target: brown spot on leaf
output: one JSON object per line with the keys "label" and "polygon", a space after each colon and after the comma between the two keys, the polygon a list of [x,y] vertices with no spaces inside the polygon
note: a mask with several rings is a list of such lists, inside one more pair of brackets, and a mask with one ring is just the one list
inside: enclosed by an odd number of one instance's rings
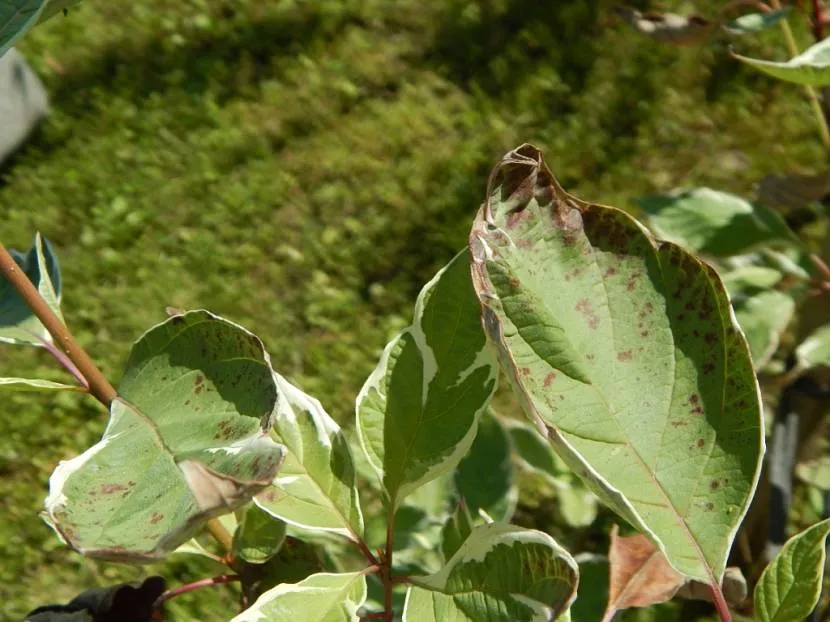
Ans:
{"label": "brown spot on leaf", "polygon": [[604,273],[603,276],[604,278],[608,278],[616,274],[617,270],[613,267],[609,267]]}
{"label": "brown spot on leaf", "polygon": [[711,502],[707,502],[705,507],[707,511],[712,511],[714,508],[714,504]]}
{"label": "brown spot on leaf", "polygon": [[511,278],[509,281],[510,286],[514,288],[518,288],[521,284],[521,281],[517,278]]}
{"label": "brown spot on leaf", "polygon": [[556,378],[556,374],[552,372],[548,374],[547,374],[544,380],[543,385],[545,388],[549,387]]}
{"label": "brown spot on leaf", "polygon": [[529,368],[521,368],[520,372],[522,376],[526,376],[530,375],[531,371]]}
{"label": "brown spot on leaf", "polygon": [[648,337],[649,333],[649,331],[642,331],[640,334],[641,337]]}
{"label": "brown spot on leaf", "polygon": [[202,384],[204,380],[204,376],[201,374],[197,374],[195,379],[194,380],[194,386],[198,387]]}
{"label": "brown spot on leaf", "polygon": [[194,391],[196,395],[200,394],[204,387],[201,385],[197,385]]}
{"label": "brown spot on leaf", "polygon": [[128,490],[128,486],[123,484],[111,483],[102,483],[99,488],[101,493],[105,495],[110,495],[118,492],[122,492]]}
{"label": "brown spot on leaf", "polygon": [[599,323],[599,319],[594,310],[591,301],[586,298],[582,298],[576,303],[575,310],[582,314],[588,326],[593,330],[597,329]]}
{"label": "brown spot on leaf", "polygon": [[705,444],[704,438],[703,440],[702,438],[697,440],[696,445],[698,448],[702,448]]}
{"label": "brown spot on leaf", "polygon": [[632,354],[631,350],[627,350],[629,351],[625,351],[618,353],[617,358],[619,362],[630,361],[632,358]]}
{"label": "brown spot on leaf", "polygon": [[710,483],[710,489],[714,491],[718,489],[720,485],[720,483],[716,480],[712,480]]}
{"label": "brown spot on leaf", "polygon": [[711,345],[715,343],[716,341],[716,336],[715,334],[711,332],[707,332],[704,336],[704,340],[707,344]]}
{"label": "brown spot on leaf", "polygon": [[689,398],[689,403],[695,405],[699,403],[699,396],[695,393],[693,393]]}
{"label": "brown spot on leaf", "polygon": [[152,515],[150,520],[151,524],[156,524],[163,519],[163,515],[155,511]]}
{"label": "brown spot on leaf", "polygon": [[712,373],[715,369],[715,365],[710,362],[708,362],[703,364],[702,369],[704,375],[708,375]]}
{"label": "brown spot on leaf", "polygon": [[684,427],[688,425],[688,422],[681,420],[676,420],[671,422],[672,427],[678,428],[679,427]]}

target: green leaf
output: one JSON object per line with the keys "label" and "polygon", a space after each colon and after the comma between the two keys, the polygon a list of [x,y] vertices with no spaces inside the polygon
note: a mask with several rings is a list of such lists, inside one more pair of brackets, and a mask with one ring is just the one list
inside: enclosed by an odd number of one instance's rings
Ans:
{"label": "green leaf", "polygon": [[447,520],[442,528],[441,535],[441,550],[445,561],[447,561],[454,555],[469,536],[473,529],[473,520],[469,510],[463,501],[457,505],[455,510]]}
{"label": "green leaf", "polygon": [[787,541],[779,553],[764,570],[755,588],[754,594],[755,614],[761,622],[787,622],[804,620],[814,608],[819,600],[825,561],[825,541],[830,529],[830,518],[816,524]]}
{"label": "green leaf", "polygon": [[795,313],[795,302],[792,297],[782,292],[774,290],[767,290],[742,299],[734,300],[733,305],[735,316],[748,342],[754,363],[755,369],[762,369],[770,360],[778,348],[781,337],[789,325]]}
{"label": "green leaf", "polygon": [[758,265],[747,265],[722,274],[722,280],[733,301],[749,296],[756,292],[769,289],[779,283],[783,277],[782,273],[777,269]]}
{"label": "green leaf", "polygon": [[724,27],[729,33],[741,35],[757,33],[776,25],[788,16],[792,8],[791,6],[786,6],[782,8],[764,13],[753,13],[744,15],[728,22]]}
{"label": "green leaf", "polygon": [[205,548],[196,538],[192,538],[175,549],[171,554],[193,555],[210,559],[214,561],[218,561],[219,557]]}
{"label": "green leaf", "polygon": [[512,448],[509,435],[496,417],[491,414],[481,419],[476,437],[467,455],[458,465],[455,475],[455,483],[459,494],[473,515],[478,515],[481,509],[495,521],[509,522],[515,510],[518,499],[518,490],[514,481],[514,471],[511,459]]}
{"label": "green leaf", "polygon": [[306,528],[332,531],[355,540],[362,536],[364,526],[356,485],[356,470],[348,442],[339,426],[325,411],[319,401],[307,395],[278,374],[273,374],[279,396],[271,435],[286,447],[286,459],[273,485],[256,497],[255,502],[267,512],[289,523]]}
{"label": "green leaf", "polygon": [[41,13],[47,4],[47,0],[1,0],[0,5],[0,58],[13,45],[15,41],[35,25],[39,21]]}
{"label": "green leaf", "polygon": [[85,555],[121,561],[157,560],[187,541],[207,519],[239,508],[273,481],[283,457],[283,448],[267,435],[277,396],[268,357],[258,337],[238,326],[202,310],[175,316],[144,334],[132,349],[120,386],[119,397],[110,404],[110,421],[100,442],[74,459],[60,463],[50,479],[50,493],[46,501],[47,520],[67,544]]}
{"label": "green leaf", "polygon": [[408,591],[403,617],[404,622],[475,621],[480,620],[512,622],[555,619],[569,607],[575,597],[578,578],[578,568],[572,557],[547,534],[502,523],[492,523],[476,527],[455,554],[440,571],[427,577],[411,577],[413,585]]}
{"label": "green leaf", "polygon": [[295,622],[299,620],[313,620],[317,622],[332,622],[359,621],[357,611],[366,599],[366,582],[362,572],[340,574],[324,573],[314,574],[295,584],[283,583],[263,593],[250,608],[233,618],[230,622]]}
{"label": "green leaf", "polygon": [[423,484],[453,469],[468,450],[475,437],[478,421],[496,388],[498,368],[481,326],[480,310],[470,279],[468,251],[462,251],[424,287],[416,302],[414,322],[387,345],[377,366],[366,382],[357,398],[357,427],[362,447],[370,463],[382,480],[391,508],[397,508],[406,496]]}
{"label": "green leaf", "polygon": [[795,352],[796,360],[796,365],[798,369],[803,371],[814,367],[825,366],[830,366],[830,324],[827,324],[817,329],[812,333],[797,347]]}
{"label": "green leaf", "polygon": [[830,455],[822,455],[818,457],[801,463],[796,466],[795,471],[796,476],[802,481],[822,490],[830,490]]}
{"label": "green leaf", "polygon": [[734,53],[733,57],[767,74],[784,81],[805,85],[820,86],[830,85],[830,40],[826,39],[815,44],[799,55],[786,62],[777,62],[747,57]]}
{"label": "green leaf", "polygon": [[647,214],[652,229],[657,236],[682,246],[693,252],[719,257],[737,254],[761,244],[777,243],[800,244],[797,238],[780,215],[764,205],[752,203],[737,196],[707,188],[678,189],[668,194],[650,196],[638,200],[637,205]]}
{"label": "green leaf", "polygon": [[[0,275],[0,342],[40,346],[53,341],[51,335],[34,315],[9,281]],[[57,257],[51,244],[44,238],[37,234],[32,248],[24,254],[11,249],[10,254],[36,288],[49,307],[62,319],[60,310],[61,288],[60,268]]]}
{"label": "green leaf", "polygon": [[39,379],[15,378],[0,378],[0,390],[8,389],[11,390],[22,390],[20,391],[31,390],[37,391],[44,390],[61,390],[85,392],[84,388],[77,385],[71,385]]}
{"label": "green leaf", "polygon": [[250,504],[246,507],[244,516],[233,536],[232,552],[234,556],[253,564],[263,564],[269,560],[278,553],[286,536],[286,523],[273,517],[272,515],[261,509],[255,504]]}
{"label": "green leaf", "polygon": [[635,220],[621,210],[583,202],[562,190],[534,147],[526,145],[507,155],[493,174],[489,199],[478,214],[471,236],[474,283],[484,307],[484,324],[502,352],[502,365],[529,416],[546,428],[555,450],[601,499],[637,529],[649,535],[679,572],[713,586],[718,585],[734,536],[747,510],[759,476],[764,439],[759,390],[746,343],[733,318],[726,291],[714,269],[672,243],[655,241]]}

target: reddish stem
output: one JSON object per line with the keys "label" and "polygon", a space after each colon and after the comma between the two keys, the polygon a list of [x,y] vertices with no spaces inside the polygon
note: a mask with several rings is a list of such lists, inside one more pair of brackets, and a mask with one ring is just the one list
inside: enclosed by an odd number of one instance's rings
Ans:
{"label": "reddish stem", "polygon": [[394,533],[395,513],[393,504],[390,501],[388,513],[386,539],[386,547],[383,558],[384,571],[382,575],[384,586],[384,606],[385,620],[388,622],[393,622],[393,588],[392,563],[394,540]]}
{"label": "reddish stem", "polygon": [[713,597],[713,602],[721,622],[732,622],[732,617],[720,586],[714,584],[710,586]]}
{"label": "reddish stem", "polygon": [[73,375],[78,382],[85,390],[89,391],[89,384],[85,378],[71,360],[52,343],[40,338],[41,346],[52,355],[67,371]]}
{"label": "reddish stem", "polygon": [[180,595],[202,588],[234,582],[242,580],[240,575],[233,574],[231,575],[222,575],[215,577],[203,579],[165,591],[155,602],[153,606],[157,609],[165,602]]}
{"label": "reddish stem", "polygon": [[354,533],[356,539],[354,541],[357,546],[361,552],[370,564],[375,566],[380,565],[380,563],[376,556],[370,550],[365,542],[361,537]]}
{"label": "reddish stem", "polygon": [[822,41],[824,37],[824,20],[821,8],[821,0],[812,0],[812,7],[813,11],[812,18],[812,28],[814,39],[818,42]]}

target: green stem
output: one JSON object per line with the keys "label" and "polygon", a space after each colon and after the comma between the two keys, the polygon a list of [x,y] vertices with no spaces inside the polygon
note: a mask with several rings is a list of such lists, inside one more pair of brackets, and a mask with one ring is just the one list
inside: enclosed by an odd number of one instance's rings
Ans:
{"label": "green stem", "polygon": [[91,394],[107,407],[117,394],[114,388],[103,375],[86,352],[77,342],[68,329],[51,309],[35,287],[4,247],[0,243],[0,272],[12,285],[32,312],[46,328],[52,337],[56,348],[69,358],[88,383]]}
{"label": "green stem", "polygon": [[[820,137],[825,149],[830,150],[830,131],[818,96],[814,88],[808,85],[804,85],[804,89],[806,93],[818,125]],[[786,17],[780,22],[789,54],[791,58],[797,56],[799,52],[795,39]],[[771,7],[775,10],[781,10],[780,0],[770,0]]]}

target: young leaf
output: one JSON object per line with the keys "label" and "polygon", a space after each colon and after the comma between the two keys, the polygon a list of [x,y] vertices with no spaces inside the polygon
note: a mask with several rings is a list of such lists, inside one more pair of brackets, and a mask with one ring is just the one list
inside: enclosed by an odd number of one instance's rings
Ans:
{"label": "young leaf", "polygon": [[830,366],[830,324],[826,324],[813,332],[797,347],[795,352],[796,358],[796,365],[798,369],[803,371],[814,367],[825,366]]}
{"label": "young leaf", "polygon": [[445,620],[487,620],[493,622],[516,622],[555,619],[569,607],[575,597],[578,580],[578,568],[572,557],[547,534],[502,523],[492,523],[476,527],[456,553],[439,572],[427,577],[413,577],[406,599],[403,617],[404,622],[439,622]]}
{"label": "young leaf", "polygon": [[366,600],[366,584],[364,574],[359,572],[341,574],[323,573],[314,574],[296,584],[282,583],[262,594],[250,608],[233,618],[230,622],[295,622],[299,620],[313,620],[321,622],[333,622],[358,621],[357,611]]}
{"label": "young leaf", "polygon": [[[47,330],[29,309],[14,287],[4,277],[0,275],[0,342],[40,346],[45,343],[52,343],[53,339]],[[34,246],[24,254],[11,249],[10,253],[14,260],[37,289],[41,296],[56,315],[60,318],[61,282],[59,262],[51,244],[38,233],[35,238]],[[2,22],[0,22],[0,33],[2,33]]]}
{"label": "young leaf", "polygon": [[254,501],[265,511],[289,523],[307,528],[331,531],[355,539],[363,535],[363,521],[356,485],[356,470],[348,442],[339,426],[325,411],[319,401],[307,395],[278,374],[273,374],[279,396],[272,431],[273,436],[286,447],[286,459],[273,485],[258,495]]}
{"label": "young leaf", "polygon": [[60,390],[75,391],[84,391],[85,389],[77,385],[71,385],[39,379],[15,378],[0,378],[0,390],[6,389],[24,391]]}
{"label": "young leaf", "polygon": [[472,532],[474,526],[472,517],[465,503],[461,501],[445,523],[441,531],[441,551],[446,563],[458,550]]}
{"label": "young leaf", "polygon": [[286,523],[273,517],[272,515],[261,509],[255,504],[250,504],[246,507],[244,517],[233,535],[232,550],[234,557],[238,557],[246,562],[254,564],[262,564],[266,562],[278,553],[286,536]]}
{"label": "young leaf", "polygon": [[779,553],[764,570],[755,588],[754,594],[755,614],[761,622],[787,622],[805,619],[817,604],[820,594],[825,562],[825,541],[830,530],[830,518],[816,524],[787,541]]}
{"label": "young leaf", "polygon": [[741,35],[757,33],[777,25],[781,20],[786,18],[792,9],[792,6],[786,6],[780,9],[763,12],[746,14],[730,21],[724,25],[724,29],[733,34]]}
{"label": "young leaf", "polygon": [[625,537],[619,537],[618,528],[615,524],[612,529],[609,553],[610,576],[609,585],[609,600],[603,620],[611,620],[617,611],[634,607],[645,607],[669,601],[686,582],[686,578],[671,567],[665,557],[648,538],[641,534]]}
{"label": "young leaf", "polygon": [[202,310],[173,317],[144,334],[132,349],[120,387],[119,395],[110,406],[110,421],[100,442],[74,459],[61,463],[50,478],[50,493],[46,501],[46,519],[67,544],[83,554],[112,560],[135,561],[159,559],[188,540],[207,519],[242,506],[273,481],[283,457],[283,448],[269,437],[268,431],[277,395],[268,358],[259,339],[239,326]]}
{"label": "young leaf", "polygon": [[680,245],[691,251],[717,257],[739,254],[757,245],[775,242],[793,244],[799,244],[798,240],[780,215],[762,204],[754,204],[734,195],[706,188],[678,189],[668,194],[648,196],[638,200],[637,205],[647,214],[652,229],[657,236]]}
{"label": "young leaf", "polygon": [[799,55],[786,62],[776,62],[746,57],[733,52],[733,57],[767,74],[784,81],[805,85],[820,86],[830,85],[830,40],[826,39],[815,44]]}
{"label": "young leaf", "polygon": [[357,397],[357,428],[361,443],[369,461],[383,482],[390,506],[396,509],[407,495],[421,485],[453,469],[471,446],[476,434],[478,421],[496,388],[498,368],[481,326],[480,309],[470,279],[468,251],[462,251],[424,287],[417,300],[413,323],[387,345],[379,362]]}
{"label": "young leaf", "polygon": [[478,515],[479,510],[483,510],[496,521],[509,522],[515,510],[518,499],[518,490],[515,484],[511,455],[512,449],[509,435],[496,417],[491,414],[480,421],[478,432],[469,452],[459,464],[455,473],[455,483],[458,492],[472,515]]}
{"label": "young leaf", "polygon": [[736,326],[725,290],[715,270],[672,243],[655,241],[635,220],[620,210],[586,203],[564,192],[535,149],[527,144],[508,154],[492,175],[489,199],[479,212],[471,236],[474,283],[483,305],[485,326],[502,353],[502,365],[531,417],[548,428],[551,443],[568,465],[615,511],[654,540],[678,572],[717,587],[730,547],[754,491],[759,475],[764,440],[759,391],[746,342]]}
{"label": "young leaf", "polygon": [[825,454],[813,459],[798,464],[795,469],[796,476],[802,481],[822,490],[830,490],[830,455]]}

